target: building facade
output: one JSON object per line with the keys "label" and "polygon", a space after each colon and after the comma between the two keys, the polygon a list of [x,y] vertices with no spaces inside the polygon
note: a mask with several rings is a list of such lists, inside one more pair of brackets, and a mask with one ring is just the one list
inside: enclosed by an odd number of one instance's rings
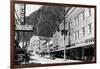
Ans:
{"label": "building facade", "polygon": [[94,59],[94,9],[92,8],[78,8],[72,7],[71,9],[66,16],[67,18],[68,16],[68,21],[69,25],[66,26],[69,26],[69,31],[70,35],[69,33],[70,37],[69,35],[70,41],[70,47],[66,47],[67,51],[68,51],[70,52],[69,57],[70,55],[70,59],[81,60],[86,61],[90,60],[93,61]]}
{"label": "building facade", "polygon": [[[47,45],[47,43],[46,43],[42,45],[42,50],[46,53],[50,53],[48,54],[53,55],[58,58],[64,58],[64,54],[66,57],[66,59],[78,60],[83,61],[92,61],[96,60],[94,58],[94,9],[92,8],[85,8],[77,7],[73,7],[68,11],[67,12],[67,13],[65,17],[65,20],[62,20],[62,22],[53,34],[53,36],[51,40],[52,42],[52,46],[51,44]],[[66,11],[66,8],[65,9]]]}
{"label": "building facade", "polygon": [[[64,21],[62,21],[62,22],[56,31],[53,35],[53,42],[51,54],[52,54],[52,53],[56,55],[56,57],[58,57],[63,58],[64,56],[64,50],[65,48],[66,58],[69,59],[77,60],[86,61],[93,61],[94,59],[94,9],[92,8],[80,8],[72,7],[68,12],[66,16],[65,17],[65,29],[64,26]],[[64,30],[66,31],[63,31]]]}

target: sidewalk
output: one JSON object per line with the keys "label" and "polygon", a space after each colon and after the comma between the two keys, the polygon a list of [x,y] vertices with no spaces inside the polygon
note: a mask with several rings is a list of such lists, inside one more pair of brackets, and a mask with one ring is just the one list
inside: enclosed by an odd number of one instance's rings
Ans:
{"label": "sidewalk", "polygon": [[53,59],[55,60],[44,58],[45,57],[41,57],[37,55],[33,56],[31,56],[31,59],[34,59],[29,61],[31,62],[28,63],[37,63],[46,64],[59,63],[68,63],[77,62],[81,62],[83,61],[73,60],[66,59],[66,60],[59,58]]}

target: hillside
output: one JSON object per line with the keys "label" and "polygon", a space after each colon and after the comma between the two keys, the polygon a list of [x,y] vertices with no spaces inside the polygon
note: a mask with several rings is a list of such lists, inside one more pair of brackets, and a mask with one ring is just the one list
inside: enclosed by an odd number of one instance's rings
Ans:
{"label": "hillside", "polygon": [[33,26],[37,29],[38,33],[36,33],[40,36],[42,36],[51,37],[52,35],[52,34],[59,25],[61,23],[63,15],[62,17],[63,12],[64,14],[64,9],[62,7],[52,6],[42,6],[41,8],[31,14],[29,14],[31,15],[26,18],[26,23],[30,25],[35,25]]}

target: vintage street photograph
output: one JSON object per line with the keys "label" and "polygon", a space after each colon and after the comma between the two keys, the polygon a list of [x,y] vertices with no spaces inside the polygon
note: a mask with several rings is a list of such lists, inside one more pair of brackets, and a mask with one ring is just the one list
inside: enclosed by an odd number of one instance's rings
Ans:
{"label": "vintage street photograph", "polygon": [[47,5],[35,4],[17,3],[15,3],[14,10],[15,8],[14,15],[14,24],[15,26],[14,31],[15,37],[14,35],[15,45],[14,43],[15,47],[15,59],[14,61],[16,65],[29,64],[49,64],[66,63],[72,63],[87,62],[91,62],[95,61],[95,30],[94,26],[95,22],[95,9],[91,7],[84,7],[66,6]]}

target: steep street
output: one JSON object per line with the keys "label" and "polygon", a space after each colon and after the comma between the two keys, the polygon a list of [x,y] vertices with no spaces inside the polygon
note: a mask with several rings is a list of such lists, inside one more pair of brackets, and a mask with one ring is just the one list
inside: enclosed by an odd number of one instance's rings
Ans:
{"label": "steep street", "polygon": [[32,60],[30,60],[29,63],[37,63],[46,64],[59,63],[66,63],[79,62],[83,62],[81,61],[75,60],[71,60],[67,59],[65,60],[61,58],[52,59],[48,59],[44,57],[38,56],[40,55],[36,55],[34,56],[30,56],[31,59],[34,59]]}

